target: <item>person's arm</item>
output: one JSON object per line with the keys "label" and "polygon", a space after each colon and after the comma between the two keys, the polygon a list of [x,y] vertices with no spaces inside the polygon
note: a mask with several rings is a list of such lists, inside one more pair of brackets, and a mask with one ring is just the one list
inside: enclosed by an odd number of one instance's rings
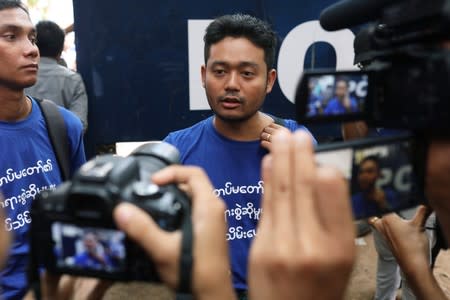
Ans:
{"label": "person's arm", "polygon": [[264,193],[262,207],[264,212],[258,225],[258,230],[250,251],[249,264],[249,294],[251,299],[342,299],[350,276],[355,258],[354,232],[347,185],[342,175],[333,169],[318,168],[315,163],[311,135],[300,130],[293,134],[281,132],[273,136],[274,141],[270,155],[265,157],[262,165],[264,184]]}
{"label": "person's arm", "polygon": [[[226,226],[224,215],[225,206],[223,201],[214,195],[212,186],[206,174],[199,168],[194,167],[170,166],[154,175],[152,179],[156,184],[161,185],[172,183],[182,184],[191,196],[192,200],[193,250],[192,290],[196,299],[235,299],[235,294],[233,289],[229,272],[230,264],[228,253],[228,246],[225,238]],[[160,277],[168,286],[174,289],[178,287],[181,240],[181,230],[169,233],[161,229],[147,213],[133,205],[124,203],[115,208],[114,215],[118,227],[145,249],[156,265]]]}
{"label": "person's arm", "polygon": [[67,108],[79,117],[83,125],[83,131],[86,132],[88,125],[88,121],[87,117],[88,113],[88,99],[86,91],[85,86],[81,77],[79,73],[75,73],[70,77],[72,81],[70,84],[71,88],[70,95],[67,96],[69,100],[69,104]]}
{"label": "person's arm", "polygon": [[401,219],[397,214],[391,214],[383,216],[383,218],[372,218],[369,222],[376,230],[380,232],[387,242],[400,267],[405,275],[414,293],[418,299],[447,299],[444,293],[438,284],[432,273],[429,260],[429,242],[425,232],[424,225],[427,218],[430,212],[425,206],[420,206],[417,211],[413,219],[409,220]]}
{"label": "person's arm", "polygon": [[354,122],[351,122],[343,123],[341,128],[342,132],[343,139],[346,140],[352,140],[365,137],[368,135],[368,131],[369,131],[368,127],[364,121],[358,121]]}
{"label": "person's arm", "polygon": [[430,144],[428,150],[426,184],[426,194],[430,204],[436,213],[437,218],[441,224],[445,236],[448,242],[450,239],[450,159],[449,161],[450,154],[450,140],[433,140]]}

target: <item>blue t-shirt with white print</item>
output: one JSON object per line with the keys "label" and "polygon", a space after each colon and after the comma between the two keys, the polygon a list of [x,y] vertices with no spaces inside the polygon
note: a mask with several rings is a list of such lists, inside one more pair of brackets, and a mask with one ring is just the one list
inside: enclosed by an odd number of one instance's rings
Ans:
{"label": "blue t-shirt with white print", "polygon": [[[0,122],[0,191],[3,195],[3,199],[0,203],[5,212],[5,220],[3,226],[11,233],[13,238],[7,261],[0,275],[2,299],[22,299],[27,290],[26,269],[28,262],[29,249],[28,234],[31,221],[30,214],[31,204],[41,190],[54,189],[62,180],[57,162],[47,131],[46,125],[38,104],[33,99],[31,113],[26,119],[16,122]],[[82,127],[80,119],[69,111],[60,106],[60,111],[64,119],[68,135],[71,157],[71,169],[72,173],[85,162],[85,157],[82,136]]]}
{"label": "blue t-shirt with white print", "polygon": [[[225,235],[230,247],[231,267],[234,287],[238,289],[247,289],[247,266],[248,254],[251,242],[256,233],[256,226],[262,212],[260,204],[261,197],[264,191],[264,185],[261,179],[261,160],[268,151],[261,147],[261,141],[237,141],[229,139],[218,133],[213,124],[213,117],[210,117],[188,128],[171,133],[163,140],[173,145],[180,151],[180,160],[182,164],[199,166],[203,168],[208,175],[215,189],[214,193],[225,201],[227,208],[225,214],[228,224],[228,231]],[[306,129],[292,120],[284,120],[285,125],[289,130]]]}

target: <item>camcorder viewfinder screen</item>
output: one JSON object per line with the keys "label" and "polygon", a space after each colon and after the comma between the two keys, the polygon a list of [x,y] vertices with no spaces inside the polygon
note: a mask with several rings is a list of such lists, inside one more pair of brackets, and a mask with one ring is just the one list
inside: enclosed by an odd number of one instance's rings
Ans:
{"label": "camcorder viewfinder screen", "polygon": [[353,72],[349,71],[347,72],[327,73],[323,74],[305,73],[299,86],[296,97],[296,101],[298,117],[301,122],[320,121],[328,120],[333,121],[341,121],[361,119],[366,110],[368,91],[368,74],[355,71]]}
{"label": "camcorder viewfinder screen", "polygon": [[90,271],[110,273],[123,272],[126,267],[126,258],[125,235],[123,232],[117,230],[94,227],[79,227],[72,224],[67,224],[58,222],[54,222],[51,229],[54,246],[53,251],[56,258],[56,267],[61,269]]}
{"label": "camcorder viewfinder screen", "polygon": [[350,187],[352,208],[355,219],[358,219],[382,215],[389,212],[397,211],[415,206],[424,202],[423,190],[419,186],[419,181],[413,169],[411,142],[405,140],[396,142],[368,146],[363,144],[346,148],[320,150],[316,154],[316,161],[321,165],[333,166],[343,173]]}

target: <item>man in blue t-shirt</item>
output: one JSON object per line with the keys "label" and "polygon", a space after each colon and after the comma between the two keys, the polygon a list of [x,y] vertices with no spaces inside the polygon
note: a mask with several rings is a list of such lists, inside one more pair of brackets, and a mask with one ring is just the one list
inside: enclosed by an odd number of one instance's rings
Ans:
{"label": "man in blue t-shirt", "polygon": [[226,202],[227,208],[225,215],[229,227],[225,237],[229,242],[233,283],[239,297],[245,298],[247,287],[247,258],[251,242],[256,233],[256,225],[262,213],[260,203],[264,188],[260,173],[261,160],[271,146],[271,136],[278,130],[295,130],[299,128],[306,129],[292,120],[282,120],[261,112],[266,94],[270,93],[276,78],[276,70],[272,68],[275,59],[276,35],[267,23],[248,15],[235,14],[223,16],[216,19],[207,27],[204,39],[205,64],[201,69],[202,82],[210,106],[214,115],[186,129],[170,133],[164,140],[178,148],[181,154],[181,163],[200,166],[205,169],[215,188],[214,193]]}
{"label": "man in blue t-shirt", "polygon": [[349,95],[348,86],[348,82],[344,79],[337,79],[335,86],[335,97],[330,100],[324,110],[324,115],[329,115],[349,113],[353,113],[358,111],[358,106],[357,102],[354,98]]}
{"label": "man in blue t-shirt", "polygon": [[97,236],[91,232],[87,232],[83,238],[83,242],[84,250],[76,255],[74,259],[74,263],[75,267],[80,268],[87,268],[93,270],[104,270],[111,269],[113,266],[110,260],[104,251],[100,251],[103,247],[98,240]]}
{"label": "man in blue t-shirt", "polygon": [[[28,288],[26,278],[26,270],[29,253],[28,233],[31,220],[30,215],[31,203],[40,191],[55,188],[62,180],[60,170],[48,134],[46,124],[39,107],[35,100],[24,95],[24,88],[31,86],[36,82],[39,59],[39,54],[36,44],[36,32],[26,9],[20,1],[10,0],[0,0],[0,147],[1,151],[0,162],[0,192],[4,195],[0,203],[5,212],[5,220],[3,226],[11,233],[12,241],[7,262],[0,274],[1,290],[1,299],[22,299]],[[66,125],[71,158],[71,174],[85,161],[84,149],[82,139],[82,127],[80,119],[65,109],[59,108]]]}
{"label": "man in blue t-shirt", "polygon": [[381,174],[380,163],[378,157],[374,155],[370,155],[362,159],[359,165],[357,177],[359,192],[353,195],[352,196],[352,205],[355,216],[356,219],[369,215],[379,215],[380,212],[385,213],[399,207],[399,196],[395,193],[393,189],[387,188],[380,188],[375,185]]}

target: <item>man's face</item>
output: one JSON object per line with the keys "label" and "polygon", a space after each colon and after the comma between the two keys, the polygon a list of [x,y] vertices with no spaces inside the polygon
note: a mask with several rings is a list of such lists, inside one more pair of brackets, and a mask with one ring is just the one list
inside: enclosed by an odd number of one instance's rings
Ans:
{"label": "man's face", "polygon": [[95,253],[96,251],[97,243],[97,239],[95,235],[90,233],[88,233],[84,238],[84,246],[87,252],[91,253]]}
{"label": "man's face", "polygon": [[39,58],[39,52],[35,43],[36,33],[34,27],[25,11],[19,8],[0,10],[0,87],[6,87],[10,89],[15,89],[19,90],[31,86],[36,82]]}
{"label": "man's face", "polygon": [[216,116],[222,120],[229,122],[238,122],[248,120],[258,112],[264,101],[266,94],[270,92],[276,77],[276,71],[272,69],[268,72],[264,57],[264,50],[256,46],[246,38],[227,37],[215,44],[211,45],[209,56],[206,66],[202,66],[202,81],[205,89],[209,104]]}
{"label": "man's face", "polygon": [[339,81],[336,83],[335,94],[338,99],[342,99],[347,95],[348,91],[347,83],[344,81]]}
{"label": "man's face", "polygon": [[370,190],[375,187],[375,184],[380,174],[379,173],[379,169],[377,164],[372,160],[366,160],[359,166],[358,179],[359,186],[361,190],[366,191]]}

